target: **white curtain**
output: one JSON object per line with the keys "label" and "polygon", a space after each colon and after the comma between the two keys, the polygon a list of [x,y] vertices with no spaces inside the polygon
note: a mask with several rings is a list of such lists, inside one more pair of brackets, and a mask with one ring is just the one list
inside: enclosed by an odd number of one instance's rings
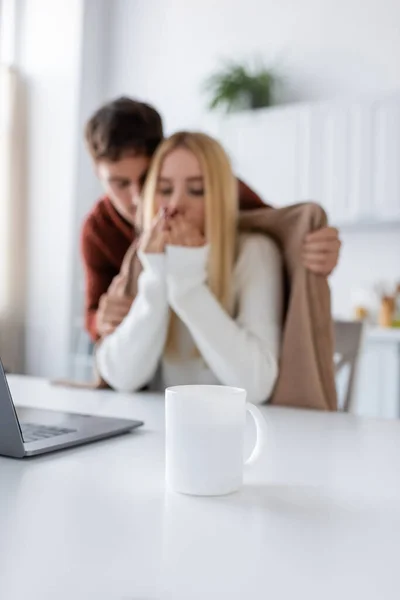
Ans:
{"label": "white curtain", "polygon": [[15,372],[23,371],[24,347],[23,333],[24,329],[25,291],[25,250],[26,246],[25,223],[26,210],[24,205],[25,189],[25,163],[24,159],[25,135],[24,109],[21,83],[17,71],[12,67],[0,64],[0,356],[6,369]]}

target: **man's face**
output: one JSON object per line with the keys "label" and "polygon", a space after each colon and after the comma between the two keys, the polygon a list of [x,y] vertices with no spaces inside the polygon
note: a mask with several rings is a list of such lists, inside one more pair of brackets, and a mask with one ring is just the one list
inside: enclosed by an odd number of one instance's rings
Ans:
{"label": "man's face", "polygon": [[97,174],[106,192],[116,209],[129,223],[133,224],[135,218],[136,210],[140,200],[141,191],[152,159],[143,155],[127,155],[116,161],[110,161],[106,159],[102,159],[97,162],[96,169]]}

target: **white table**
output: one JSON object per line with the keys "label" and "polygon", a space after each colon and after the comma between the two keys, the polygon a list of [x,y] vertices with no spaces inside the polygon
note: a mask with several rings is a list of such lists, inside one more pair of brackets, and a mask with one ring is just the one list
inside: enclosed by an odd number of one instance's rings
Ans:
{"label": "white table", "polygon": [[163,399],[156,395],[118,395],[111,392],[92,392],[53,388],[42,380],[9,378],[16,403],[41,407],[144,419],[145,428],[127,436],[43,457],[20,461],[0,457],[0,600],[148,600],[152,599],[185,600],[298,600],[397,600],[400,596],[399,556],[400,544],[400,422],[365,420],[344,414],[327,414],[271,408],[264,408],[270,431],[270,449],[264,461],[248,472],[242,493],[220,498],[193,498],[164,492]]}

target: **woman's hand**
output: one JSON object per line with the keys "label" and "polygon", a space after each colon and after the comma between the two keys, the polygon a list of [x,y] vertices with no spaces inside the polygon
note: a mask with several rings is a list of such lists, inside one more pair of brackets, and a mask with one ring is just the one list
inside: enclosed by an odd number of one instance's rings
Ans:
{"label": "woman's hand", "polygon": [[329,276],[336,266],[338,262],[341,245],[338,230],[331,227],[325,227],[308,235],[303,246],[303,262],[306,267],[313,272],[325,276]]}
{"label": "woman's hand", "polygon": [[164,212],[160,212],[155,218],[149,230],[143,233],[139,246],[140,250],[145,253],[158,254],[164,253],[168,234],[168,226],[165,214]]}
{"label": "woman's hand", "polygon": [[174,246],[195,247],[200,247],[205,245],[205,238],[195,226],[183,218],[181,215],[178,214],[168,219],[168,226],[169,230],[167,234],[167,243]]}

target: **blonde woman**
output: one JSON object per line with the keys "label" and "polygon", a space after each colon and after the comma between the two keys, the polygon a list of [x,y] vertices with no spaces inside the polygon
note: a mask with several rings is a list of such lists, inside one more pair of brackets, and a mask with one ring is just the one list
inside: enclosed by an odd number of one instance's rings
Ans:
{"label": "blonde woman", "polygon": [[[163,387],[173,385],[218,383],[246,388],[251,401],[261,403],[269,398],[277,377],[283,303],[281,258],[275,244],[264,235],[255,234],[239,235],[237,230],[238,210],[237,183],[225,152],[217,142],[204,134],[183,132],[174,135],[161,144],[152,163],[143,195],[142,231],[138,253],[143,269],[139,279],[138,294],[128,314],[119,327],[102,342],[96,356],[100,375],[114,390],[135,391],[147,385]],[[154,379],[160,365],[161,381]]]}

